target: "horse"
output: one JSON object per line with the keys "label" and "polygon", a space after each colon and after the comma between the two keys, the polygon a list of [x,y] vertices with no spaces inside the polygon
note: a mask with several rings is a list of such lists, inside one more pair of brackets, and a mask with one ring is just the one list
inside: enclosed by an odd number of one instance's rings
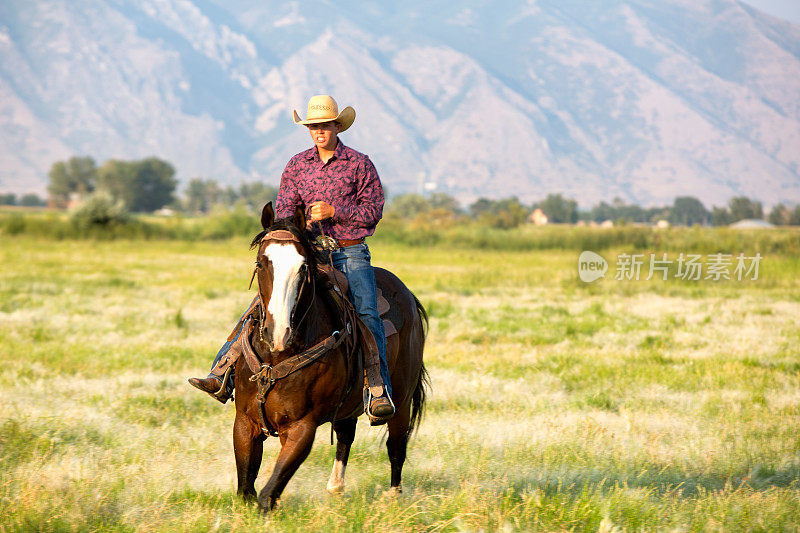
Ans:
{"label": "horse", "polygon": [[[335,305],[331,305],[330,285],[319,271],[315,251],[303,230],[306,226],[306,216],[299,207],[293,216],[276,221],[271,202],[264,206],[261,217],[262,231],[253,240],[250,248],[257,248],[256,267],[260,308],[242,334],[244,354],[235,365],[234,401],[236,412],[233,430],[233,440],[239,495],[248,500],[256,499],[255,481],[261,464],[264,442],[268,434],[278,436],[281,447],[270,478],[257,496],[258,506],[266,513],[274,508],[287,484],[311,450],[317,428],[330,421],[337,440],[335,459],[326,489],[332,493],[343,493],[345,471],[358,417],[364,410],[362,391],[363,372],[352,343],[353,328]],[[391,468],[390,493],[402,493],[401,476],[409,438],[421,421],[429,380],[422,358],[428,319],[425,309],[413,293],[392,272],[375,267],[376,282],[384,294],[388,292],[402,317],[402,327],[387,339],[386,347],[396,413],[388,422],[387,450]],[[253,368],[255,359],[261,367]]]}

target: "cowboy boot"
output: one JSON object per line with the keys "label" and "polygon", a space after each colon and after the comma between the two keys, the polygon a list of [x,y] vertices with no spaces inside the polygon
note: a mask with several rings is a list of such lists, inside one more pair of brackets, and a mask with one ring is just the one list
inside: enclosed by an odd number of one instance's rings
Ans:
{"label": "cowboy boot", "polygon": [[240,336],[236,336],[234,339],[227,341],[220,350],[215,358],[211,371],[206,378],[189,378],[188,382],[193,386],[208,394],[216,400],[224,404],[232,397],[234,388],[234,366],[236,361],[242,353],[242,349]]}
{"label": "cowboy boot", "polygon": [[383,385],[379,370],[377,369],[378,365],[372,365],[376,370],[365,368],[365,377],[364,398],[365,412],[370,420],[370,424],[374,426],[380,425],[387,422],[395,413],[395,407],[389,395]]}
{"label": "cowboy boot", "polygon": [[364,371],[365,383],[363,396],[364,396],[365,411],[372,426],[383,424],[395,414],[395,407],[382,377],[379,352],[374,336],[362,321],[358,320],[364,346]]}

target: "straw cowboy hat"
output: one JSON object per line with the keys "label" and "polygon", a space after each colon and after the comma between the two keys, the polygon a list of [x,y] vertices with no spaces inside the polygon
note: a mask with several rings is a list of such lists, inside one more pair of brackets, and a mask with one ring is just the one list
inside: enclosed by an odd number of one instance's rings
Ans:
{"label": "straw cowboy hat", "polygon": [[356,113],[352,107],[348,106],[339,113],[336,101],[330,95],[318,95],[311,97],[308,104],[306,121],[301,119],[296,110],[293,110],[294,120],[295,124],[305,125],[322,123],[332,121],[338,122],[341,126],[341,132],[345,131],[351,126],[355,119]]}

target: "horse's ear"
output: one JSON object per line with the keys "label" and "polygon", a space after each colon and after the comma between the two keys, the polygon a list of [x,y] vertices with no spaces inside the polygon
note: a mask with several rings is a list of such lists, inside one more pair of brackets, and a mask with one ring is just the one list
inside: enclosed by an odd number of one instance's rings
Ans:
{"label": "horse's ear", "polygon": [[274,212],[271,201],[267,202],[262,211],[261,218],[261,223],[264,230],[270,227],[274,224]]}
{"label": "horse's ear", "polygon": [[292,219],[296,227],[301,230],[305,230],[306,226],[306,218],[304,209],[298,206],[296,209]]}

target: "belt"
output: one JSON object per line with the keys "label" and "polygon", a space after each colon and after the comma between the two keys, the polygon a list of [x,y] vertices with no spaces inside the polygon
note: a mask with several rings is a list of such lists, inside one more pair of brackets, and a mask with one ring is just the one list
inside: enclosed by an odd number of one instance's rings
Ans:
{"label": "belt", "polygon": [[364,243],[365,239],[362,237],[363,238],[351,240],[347,239],[340,239],[336,240],[336,242],[340,248],[351,246]]}

